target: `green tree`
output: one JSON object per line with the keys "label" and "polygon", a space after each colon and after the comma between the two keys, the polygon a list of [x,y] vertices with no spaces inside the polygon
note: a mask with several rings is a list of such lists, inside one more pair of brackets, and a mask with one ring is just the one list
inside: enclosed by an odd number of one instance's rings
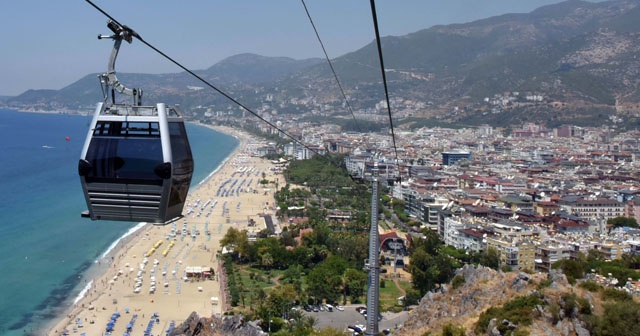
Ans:
{"label": "green tree", "polygon": [[640,269],[640,256],[634,254],[628,253],[622,255],[621,261],[623,262],[625,266],[631,269]]}
{"label": "green tree", "polygon": [[235,259],[244,259],[251,258],[251,252],[252,247],[248,240],[248,237],[245,230],[241,231],[234,228],[229,228],[224,236],[220,241],[220,246],[225,247],[229,247],[233,249],[233,255]]}
{"label": "green tree", "polygon": [[349,265],[344,259],[338,256],[330,256],[311,270],[307,278],[307,289],[309,296],[315,297],[318,300],[325,299],[330,302],[335,302],[339,298],[343,285],[342,276]]}
{"label": "green tree", "polygon": [[479,263],[484,266],[489,267],[496,270],[499,270],[500,266],[500,253],[496,248],[492,247],[488,247],[486,251],[480,255],[480,259]]}
{"label": "green tree", "polygon": [[606,304],[604,306],[604,312],[601,318],[595,320],[591,328],[594,335],[601,336],[635,335],[640,335],[640,305],[633,301],[617,301],[617,302]]}
{"label": "green tree", "polygon": [[351,267],[357,268],[361,267],[363,262],[368,256],[368,236],[364,234],[356,232],[351,232],[337,231],[331,233],[328,240],[328,247],[331,253],[341,256],[350,263]]}
{"label": "green tree", "polygon": [[563,259],[556,262],[552,265],[552,269],[561,269],[567,278],[570,283],[575,283],[575,281],[584,277],[584,269],[585,265],[579,261],[567,259]]}
{"label": "green tree", "polygon": [[292,285],[286,284],[274,288],[267,299],[265,307],[267,307],[268,312],[272,316],[278,316],[282,317],[285,316],[285,312],[289,311],[299,297],[299,294]]}
{"label": "green tree", "polygon": [[419,291],[415,289],[408,289],[406,292],[405,298],[404,302],[405,306],[416,305],[419,303],[422,297]]}
{"label": "green tree", "polygon": [[261,258],[262,260],[261,262],[262,266],[268,269],[272,266],[274,261],[273,258],[270,253],[267,252],[263,254]]}
{"label": "green tree", "polygon": [[368,278],[366,273],[356,269],[350,268],[345,270],[344,275],[344,290],[343,292],[345,301],[347,296],[351,302],[360,302],[359,298],[364,295],[365,287]]}
{"label": "green tree", "polygon": [[409,267],[413,282],[413,287],[420,292],[420,296],[425,294],[434,287],[433,278],[431,274],[429,273],[429,269],[432,263],[432,257],[428,254],[422,249],[418,249],[412,254],[411,259],[410,267]]}
{"label": "green tree", "polygon": [[261,239],[254,244],[256,248],[261,264],[263,260],[263,256],[267,253],[269,254],[272,262],[271,264],[272,266],[280,269],[288,266],[289,257],[289,253],[278,238],[268,237],[270,238]]}
{"label": "green tree", "polygon": [[625,217],[616,217],[607,220],[607,224],[611,225],[614,227],[628,227],[637,228],[638,224],[635,218]]}
{"label": "green tree", "polygon": [[440,250],[443,246],[443,242],[436,233],[431,230],[422,230],[423,236],[421,239],[415,239],[411,246],[411,251],[415,251],[420,249],[424,251],[430,255],[436,255]]}

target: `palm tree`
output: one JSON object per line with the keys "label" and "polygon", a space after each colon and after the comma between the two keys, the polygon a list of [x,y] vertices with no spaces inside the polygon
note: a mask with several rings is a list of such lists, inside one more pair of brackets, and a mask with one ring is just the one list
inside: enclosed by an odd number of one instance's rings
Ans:
{"label": "palm tree", "polygon": [[304,319],[304,323],[307,329],[311,331],[312,330],[313,330],[318,323],[318,319],[316,317],[312,316],[305,316]]}
{"label": "palm tree", "polygon": [[241,280],[238,284],[238,290],[242,301],[242,305],[244,309],[245,307],[245,289],[244,285],[242,281]]}
{"label": "palm tree", "polygon": [[267,252],[262,255],[262,266],[269,268],[272,266],[274,262],[273,257],[270,253]]}

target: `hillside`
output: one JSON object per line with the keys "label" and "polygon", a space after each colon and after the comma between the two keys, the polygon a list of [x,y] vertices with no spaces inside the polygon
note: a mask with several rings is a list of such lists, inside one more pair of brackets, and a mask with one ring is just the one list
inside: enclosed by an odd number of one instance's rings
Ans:
{"label": "hillside", "polygon": [[[593,123],[595,118],[589,114],[638,113],[638,76],[640,65],[636,56],[640,47],[640,12],[638,1],[613,1],[595,4],[582,1],[569,1],[541,8],[529,14],[514,14],[495,17],[466,24],[438,26],[401,37],[384,37],[382,43],[392,95],[408,99],[428,101],[430,106],[424,109],[424,117],[437,117],[452,123],[479,124],[485,122],[499,127],[529,119],[555,124],[586,118]],[[355,52],[336,59],[335,65],[344,81],[358,86],[359,90],[347,92],[358,102],[379,101],[382,95],[377,73],[370,70],[377,66],[372,44]],[[528,101],[526,95],[540,95],[543,99],[539,102]],[[485,103],[485,98],[499,101],[495,103]],[[322,79],[321,71],[317,70],[318,81]],[[451,113],[454,107],[458,108],[456,113]],[[309,95],[320,95],[319,91]]]}
{"label": "hillside", "polygon": [[[443,286],[438,292],[431,292],[425,295],[401,331],[396,334],[405,336],[436,335],[441,334],[445,326],[449,325],[450,330],[464,328],[464,335],[614,335],[614,330],[608,324],[610,319],[624,319],[626,315],[619,310],[615,311],[613,307],[619,304],[628,306],[631,311],[639,305],[627,303],[632,298],[623,292],[617,299],[618,289],[607,289],[594,285],[593,291],[586,290],[587,286],[572,285],[567,282],[567,278],[559,271],[552,271],[549,275],[537,273],[532,275],[514,272],[504,273],[480,266],[476,267],[468,265],[455,272],[465,283],[454,289],[451,285]],[[638,333],[637,318],[628,317],[628,327],[618,323],[618,328],[626,331],[617,335]]]}
{"label": "hillside", "polygon": [[[618,0],[595,3],[577,0],[571,0],[547,6],[526,14],[508,14],[468,23],[436,26],[403,36],[386,36],[381,39],[393,108],[401,126],[406,115],[404,109],[410,109],[410,116],[426,120],[437,120],[440,124],[476,125],[486,123],[496,126],[505,126],[530,121],[555,126],[565,123],[584,125],[618,124],[634,127],[640,124],[640,57],[640,0]],[[240,54],[226,59],[207,69],[195,72],[251,109],[288,113],[305,113],[320,109],[329,115],[345,117],[344,101],[326,61],[319,59],[295,60],[284,57],[267,57],[249,54]],[[163,75],[119,74],[124,84],[144,89],[146,102],[161,101],[180,104],[187,110],[193,109],[192,117],[200,117],[204,111],[195,107],[204,107],[216,111],[239,110],[229,101],[183,72]],[[331,60],[354,109],[367,113],[375,113],[375,107],[384,97],[375,42]],[[5,99],[4,105],[15,108],[35,106],[45,109],[91,110],[102,95],[94,73],[58,91],[46,90],[29,91],[19,96]],[[622,119],[616,121],[613,114]]]}

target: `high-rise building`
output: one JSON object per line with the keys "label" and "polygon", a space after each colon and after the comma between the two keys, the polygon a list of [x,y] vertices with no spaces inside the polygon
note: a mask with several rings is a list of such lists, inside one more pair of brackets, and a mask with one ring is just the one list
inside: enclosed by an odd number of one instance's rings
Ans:
{"label": "high-rise building", "polygon": [[451,151],[442,152],[442,164],[448,166],[453,165],[460,160],[465,159],[471,162],[472,156],[471,152],[467,151],[459,150],[453,150]]}

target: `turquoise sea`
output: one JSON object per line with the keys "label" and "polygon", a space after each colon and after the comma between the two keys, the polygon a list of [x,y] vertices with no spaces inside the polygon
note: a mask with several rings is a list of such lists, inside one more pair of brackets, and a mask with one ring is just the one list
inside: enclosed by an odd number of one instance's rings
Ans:
{"label": "turquoise sea", "polygon": [[[77,172],[77,164],[91,116],[24,113],[0,109],[0,299],[0,335],[35,335],[74,303],[89,278],[99,271],[97,261],[125,235],[137,227],[138,223],[92,221],[79,216],[86,208]],[[207,178],[233,151],[239,144],[237,139],[199,125],[189,124],[187,128],[196,166],[192,188]]]}

